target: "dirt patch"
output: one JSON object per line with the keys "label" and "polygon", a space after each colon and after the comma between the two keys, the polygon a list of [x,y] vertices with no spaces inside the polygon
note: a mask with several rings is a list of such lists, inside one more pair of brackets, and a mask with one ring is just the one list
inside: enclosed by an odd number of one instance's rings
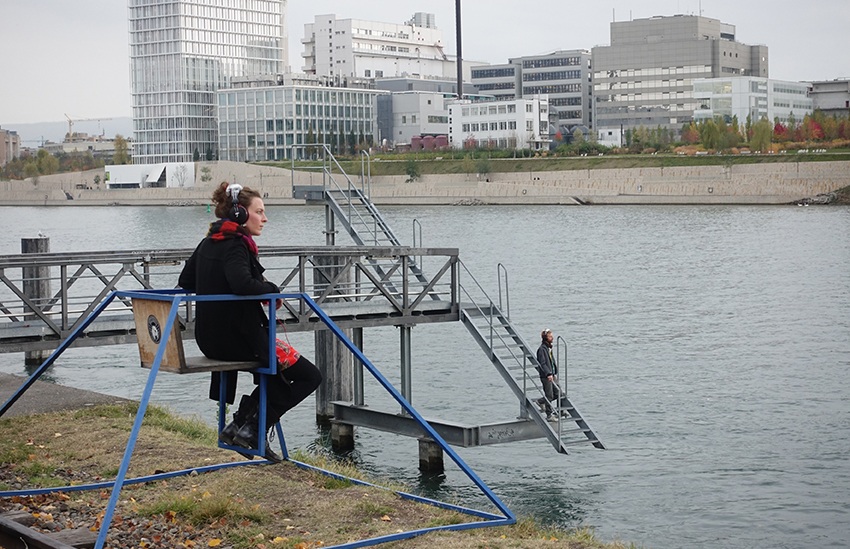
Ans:
{"label": "dirt patch", "polygon": [[[273,465],[234,467],[124,487],[107,538],[106,548],[132,548],[218,547],[225,549],[288,547],[299,549],[328,546],[429,527],[471,522],[481,519],[404,499],[393,491],[358,485],[285,462]],[[0,419],[0,491],[85,484],[115,478],[133,423],[136,407],[135,403],[87,410]],[[242,460],[237,454],[217,448],[215,432],[197,421],[176,418],[155,407],[146,415],[130,465],[128,478]],[[102,522],[111,488],[82,491],[56,492],[45,495],[0,498],[0,513],[10,511],[25,512],[35,518],[34,529],[45,532],[82,528],[97,532]],[[396,542],[387,546],[410,548],[441,546],[449,548],[518,547],[603,547],[588,530],[571,534],[543,528],[529,520],[512,527],[445,533]],[[362,477],[348,465],[323,462],[321,458],[297,455],[299,461],[315,460],[317,466],[354,478]]]}

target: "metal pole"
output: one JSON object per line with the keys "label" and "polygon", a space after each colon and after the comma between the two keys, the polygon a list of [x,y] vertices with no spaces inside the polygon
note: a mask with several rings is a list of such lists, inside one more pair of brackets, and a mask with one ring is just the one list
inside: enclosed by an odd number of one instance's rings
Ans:
{"label": "metal pole", "polygon": [[457,53],[457,96],[459,100],[463,100],[463,74],[461,32],[461,0],[455,0],[456,8],[456,31]]}

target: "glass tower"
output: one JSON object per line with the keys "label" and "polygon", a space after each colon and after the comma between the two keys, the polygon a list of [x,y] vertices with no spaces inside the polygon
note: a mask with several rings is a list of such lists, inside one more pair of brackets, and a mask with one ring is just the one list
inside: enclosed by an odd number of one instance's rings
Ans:
{"label": "glass tower", "polygon": [[131,86],[135,146],[134,163],[187,162],[198,156],[201,160],[218,158],[215,91],[228,87],[232,77],[283,74],[287,65],[286,0],[129,0]]}

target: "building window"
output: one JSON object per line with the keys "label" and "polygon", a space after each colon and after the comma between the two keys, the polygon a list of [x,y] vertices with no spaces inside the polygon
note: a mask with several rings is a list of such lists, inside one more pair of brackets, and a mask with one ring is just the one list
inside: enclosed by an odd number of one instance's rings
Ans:
{"label": "building window", "polygon": [[364,72],[364,76],[368,78],[371,77],[371,70],[369,69],[365,69]]}

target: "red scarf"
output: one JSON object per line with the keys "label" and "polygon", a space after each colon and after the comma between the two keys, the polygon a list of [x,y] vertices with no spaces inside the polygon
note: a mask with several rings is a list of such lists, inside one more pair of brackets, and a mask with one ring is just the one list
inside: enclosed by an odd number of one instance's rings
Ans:
{"label": "red scarf", "polygon": [[251,236],[240,231],[240,226],[235,222],[228,220],[219,220],[211,224],[209,229],[208,236],[215,241],[221,241],[234,238],[241,238],[252,253],[257,256],[258,252],[258,248]]}

